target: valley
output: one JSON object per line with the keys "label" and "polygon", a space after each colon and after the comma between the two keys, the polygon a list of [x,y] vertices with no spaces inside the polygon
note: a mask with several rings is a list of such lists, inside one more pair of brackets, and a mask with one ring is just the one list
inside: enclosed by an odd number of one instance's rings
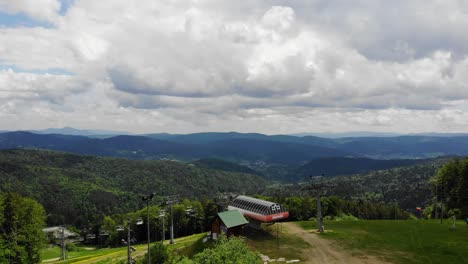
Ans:
{"label": "valley", "polygon": [[[288,221],[301,221],[264,226],[261,233],[248,234],[245,241],[251,250],[257,250],[270,260],[279,258],[296,259],[304,263],[338,263],[345,258],[351,263],[400,263],[398,259],[364,247],[356,254],[353,244],[328,242],[350,232],[360,233],[362,223],[387,223],[391,229],[393,225],[411,225],[420,221],[407,219],[463,216],[465,196],[449,195],[445,183],[463,190],[463,183],[449,182],[456,178],[440,178],[439,173],[463,165],[457,155],[465,155],[452,147],[449,152],[426,136],[409,137],[393,138],[347,138],[329,139],[312,137],[272,136],[258,134],[216,133],[181,135],[110,136],[104,137],[7,132],[0,134],[0,185],[0,193],[17,195],[31,198],[42,206],[46,213],[44,224],[48,226],[64,225],[78,233],[83,248],[95,248],[90,251],[70,252],[70,264],[80,260],[84,263],[107,263],[124,258],[126,252],[117,250],[125,236],[117,231],[119,224],[128,222],[135,232],[132,236],[138,241],[144,241],[147,233],[135,223],[146,217],[146,213],[156,216],[163,211],[168,212],[167,197],[177,196],[173,209],[175,238],[187,241],[179,245],[190,248],[200,242],[186,238],[208,230],[217,212],[223,211],[232,198],[241,194],[279,203],[290,211]],[[326,233],[318,236],[307,231],[317,218],[317,192],[307,187],[320,184],[321,209],[326,225]],[[150,241],[162,240],[161,233],[168,235],[168,227],[161,228],[161,217],[150,218]],[[172,245],[168,245],[169,250],[181,258],[192,257],[197,252],[201,254],[203,247],[178,251]],[[278,225],[284,227],[284,250],[274,250],[275,244],[281,241],[273,228]],[[156,196],[146,210],[141,196],[152,192]],[[444,144],[457,138],[457,145],[464,146],[464,136],[436,139]],[[395,249],[389,246],[388,251],[408,252],[408,256],[413,254],[409,248]],[[384,151],[374,152],[387,144],[393,145]],[[417,147],[420,141],[429,142],[427,147]],[[145,253],[140,252],[134,256],[141,261]],[[404,144],[414,148],[410,154]],[[440,191],[436,194],[436,175]],[[55,249],[43,256],[55,255]],[[443,153],[445,156],[434,157],[434,153]],[[414,209],[418,207],[424,209],[418,214]],[[170,220],[167,213],[164,217],[166,223]],[[447,199],[442,210],[442,198]],[[188,211],[197,212],[193,217]],[[296,224],[306,229],[301,231]],[[435,225],[424,225],[430,229]]]}

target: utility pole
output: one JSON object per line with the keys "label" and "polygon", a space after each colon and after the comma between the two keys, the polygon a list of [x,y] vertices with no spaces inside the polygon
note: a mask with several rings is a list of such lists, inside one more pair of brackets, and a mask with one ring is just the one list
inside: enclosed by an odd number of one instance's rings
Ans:
{"label": "utility pole", "polygon": [[148,243],[147,248],[148,260],[148,264],[152,263],[151,262],[150,245],[150,229],[149,212],[149,202],[147,202],[148,206],[147,204],[147,237]]}
{"label": "utility pole", "polygon": [[174,232],[173,228],[174,230],[173,221],[173,203],[170,203],[170,214],[171,218],[170,235],[170,244],[174,244]]}
{"label": "utility pole", "polygon": [[321,189],[318,190],[316,198],[317,200],[317,212],[318,226],[318,230],[321,234],[322,233],[324,232],[323,223],[322,210],[321,205]]}
{"label": "utility pole", "polygon": [[61,228],[61,247],[62,245],[61,250],[62,248],[61,252],[62,254],[61,253],[61,258],[64,262],[66,258],[66,251],[65,234],[65,228],[63,225]]}
{"label": "utility pole", "polygon": [[177,203],[178,199],[178,195],[173,195],[175,196],[167,196],[166,199],[166,204],[170,206],[171,225],[170,228],[170,244],[174,244],[174,232],[173,215],[173,204]]}
{"label": "utility pole", "polygon": [[144,195],[142,198],[143,201],[146,201],[147,209],[147,248],[148,260],[148,264],[152,263],[151,262],[150,247],[150,230],[149,211],[149,203],[153,198],[155,194],[156,193],[152,193],[148,195]]}
{"label": "utility pole", "polygon": [[438,216],[437,212],[438,212],[437,208],[438,210],[438,185],[436,182],[436,194],[434,208],[434,215],[436,220]]}
{"label": "utility pole", "polygon": [[165,238],[165,210],[160,210],[160,214],[159,216],[162,220],[162,241],[164,244]]}
{"label": "utility pole", "polygon": [[131,247],[130,243],[131,235],[130,230],[131,232],[130,227],[130,222],[128,222],[127,227],[127,263],[130,264],[132,263],[131,254]]}
{"label": "utility pole", "polygon": [[443,202],[440,203],[441,211],[440,222],[442,225],[443,221]]}
{"label": "utility pole", "polygon": [[192,208],[192,206],[188,206],[186,210],[186,216],[187,216],[191,219],[193,219],[193,234],[197,233],[196,232],[196,226],[198,213],[196,209]]}
{"label": "utility pole", "polygon": [[279,248],[279,222],[276,222],[277,228],[277,248]]}
{"label": "utility pole", "polygon": [[323,221],[322,211],[321,204],[321,197],[322,193],[326,187],[327,188],[332,187],[332,185],[328,184],[312,182],[313,178],[317,179],[321,179],[325,175],[323,174],[319,176],[314,177],[310,176],[310,182],[307,186],[302,188],[302,190],[306,190],[311,191],[309,190],[315,191],[316,195],[317,207],[317,214],[318,228],[318,232],[322,233],[324,232]]}
{"label": "utility pole", "polygon": [[[124,225],[119,225],[116,230],[119,231],[124,231],[126,226],[127,230],[127,241],[124,241],[124,239],[122,239],[122,242],[127,244],[127,263],[129,264],[133,263],[133,261],[131,257],[131,253],[132,249],[133,251],[137,250],[135,248],[131,246],[131,220],[129,217]],[[136,225],[139,225],[143,223],[140,218],[136,223]]]}

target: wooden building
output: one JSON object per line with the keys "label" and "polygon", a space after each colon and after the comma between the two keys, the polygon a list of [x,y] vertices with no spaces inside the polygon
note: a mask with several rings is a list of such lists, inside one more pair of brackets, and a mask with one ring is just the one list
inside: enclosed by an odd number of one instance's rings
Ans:
{"label": "wooden building", "polygon": [[243,228],[248,222],[242,214],[237,210],[232,210],[230,211],[226,211],[218,213],[216,217],[213,221],[211,226],[211,230],[212,238],[223,233],[228,237],[233,235],[238,236],[243,234]]}

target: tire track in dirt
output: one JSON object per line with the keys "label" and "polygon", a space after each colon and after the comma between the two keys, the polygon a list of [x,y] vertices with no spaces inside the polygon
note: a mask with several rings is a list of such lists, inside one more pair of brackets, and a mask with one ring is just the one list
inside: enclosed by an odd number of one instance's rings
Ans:
{"label": "tire track in dirt", "polygon": [[283,223],[283,224],[289,234],[296,235],[302,238],[305,242],[309,243],[311,247],[303,250],[302,257],[306,261],[302,263],[319,264],[343,264],[341,263],[350,264],[390,264],[390,263],[376,257],[377,256],[361,255],[357,256],[353,255],[348,251],[336,245],[331,241],[319,237],[318,235],[306,230],[291,222]]}

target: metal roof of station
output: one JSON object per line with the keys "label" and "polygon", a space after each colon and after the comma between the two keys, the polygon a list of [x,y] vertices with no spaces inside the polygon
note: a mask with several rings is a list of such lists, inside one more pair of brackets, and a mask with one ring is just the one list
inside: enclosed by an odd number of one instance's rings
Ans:
{"label": "metal roof of station", "polygon": [[229,211],[226,211],[218,213],[218,215],[223,222],[227,228],[248,224],[248,222],[241,213],[237,210],[233,210]]}
{"label": "metal roof of station", "polygon": [[252,212],[264,215],[270,215],[280,213],[288,211],[279,204],[259,199],[247,196],[240,195],[242,196],[238,196],[230,202],[229,206],[238,208]]}
{"label": "metal roof of station", "polygon": [[271,206],[276,204],[272,202],[259,199],[247,196],[239,195],[241,196],[237,196],[234,200],[239,199],[252,202],[258,204],[266,206]]}

